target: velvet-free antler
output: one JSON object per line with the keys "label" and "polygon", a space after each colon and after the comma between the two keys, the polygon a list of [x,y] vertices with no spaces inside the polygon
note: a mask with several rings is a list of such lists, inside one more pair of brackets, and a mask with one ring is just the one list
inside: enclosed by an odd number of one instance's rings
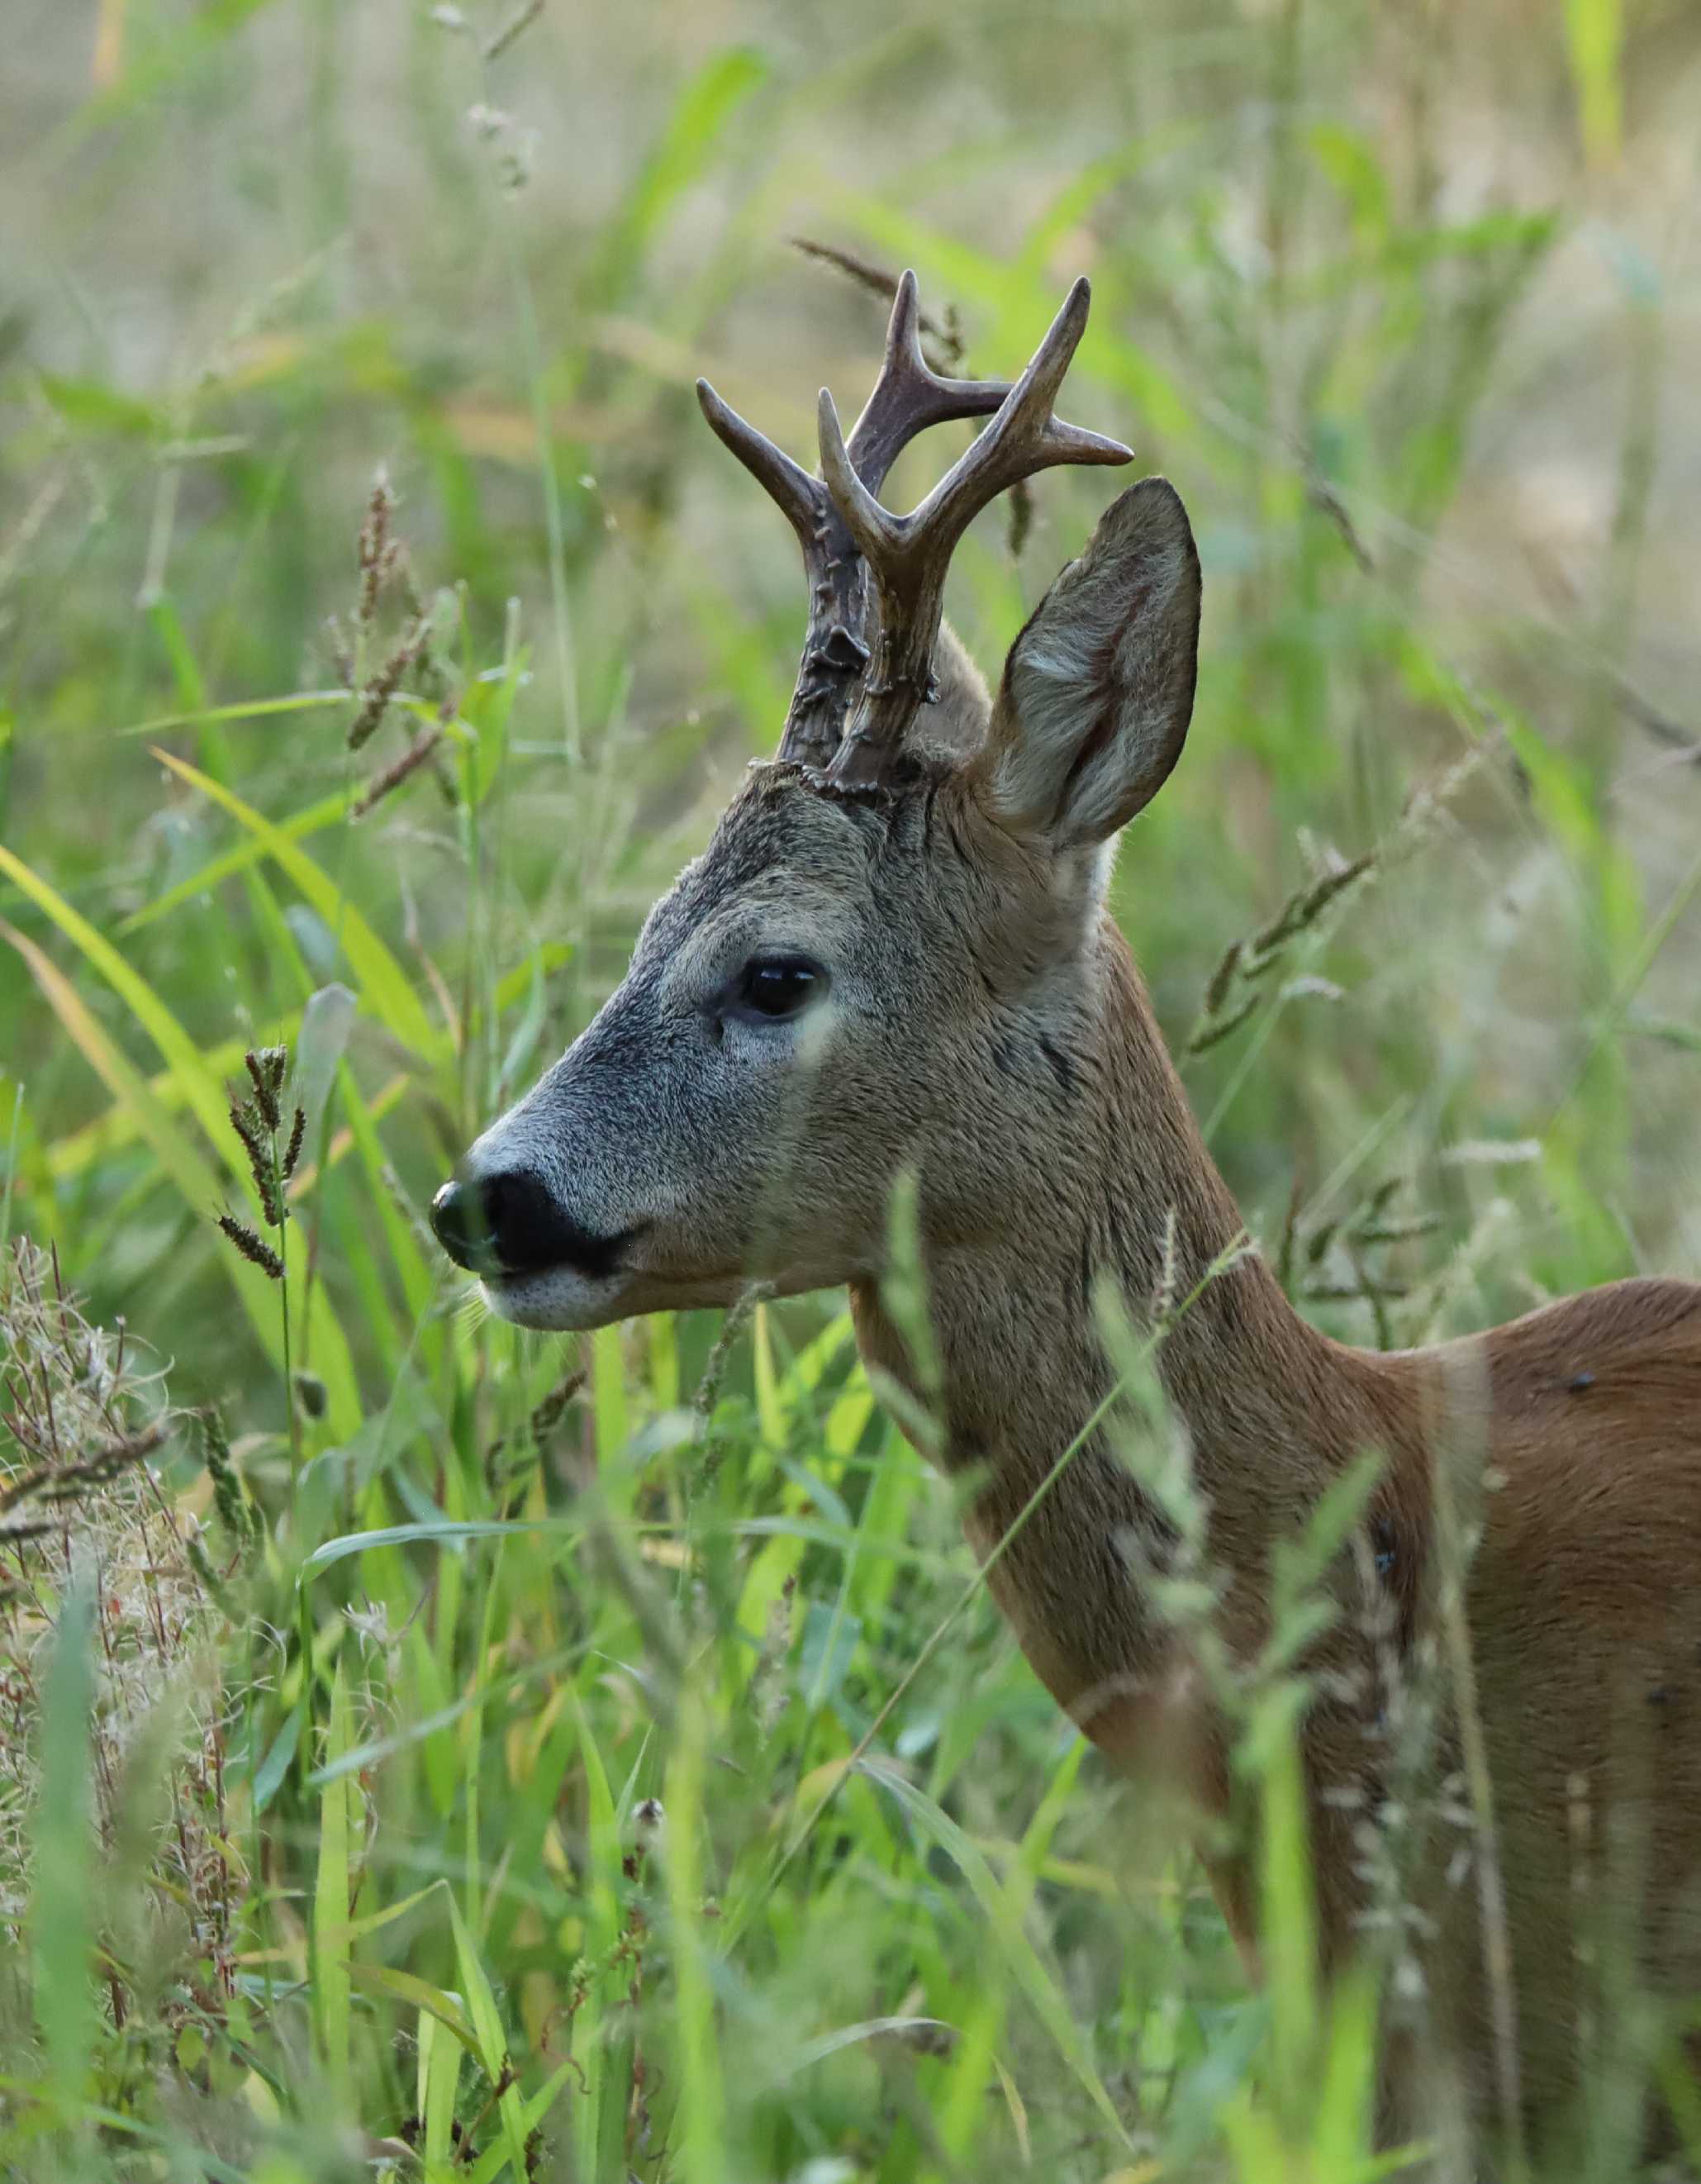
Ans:
{"label": "velvet-free antler", "polygon": [[[698,381],[698,398],[710,426],[784,510],[799,539],[810,591],[809,632],[779,752],[848,786],[870,786],[887,772],[915,710],[929,694],[946,570],[953,548],[976,512],[1016,481],[1053,464],[1123,462],[1131,458],[1120,444],[1054,420],[1051,404],[1086,323],[1089,290],[1081,280],[1018,384],[942,378],[922,358],[915,276],[905,271],[897,287],[880,377],[847,443],[828,393],[820,396],[821,477],[812,476]],[[920,432],[935,423],[992,414],[993,421],[913,515],[893,517],[876,496],[898,454]]]}
{"label": "velvet-free antler", "polygon": [[[725,404],[704,379],[698,382],[698,399],[709,425],[785,512],[800,542],[810,597],[809,627],[795,689],[778,755],[821,769],[826,767],[839,744],[848,701],[871,657],[870,602],[864,560],[828,488]],[[919,432],[937,423],[994,412],[1010,390],[1003,382],[948,379],[932,372],[921,354],[916,278],[906,271],[896,291],[879,379],[851,435],[846,459],[867,490],[876,494],[901,451]]]}
{"label": "velvet-free antler", "polygon": [[931,694],[933,655],[940,627],[945,582],[952,554],[970,522],[1000,493],[1043,469],[1064,464],[1122,464],[1132,453],[1119,443],[1054,418],[1053,402],[1086,326],[1090,304],[1089,284],[1079,278],[1026,370],[967,451],[913,512],[900,517],[886,510],[860,476],[844,442],[831,393],[821,391],[819,415],[821,468],[833,502],[865,562],[875,588],[877,635],[869,667],[858,686],[829,773],[848,787],[875,783],[887,771],[915,712]]}

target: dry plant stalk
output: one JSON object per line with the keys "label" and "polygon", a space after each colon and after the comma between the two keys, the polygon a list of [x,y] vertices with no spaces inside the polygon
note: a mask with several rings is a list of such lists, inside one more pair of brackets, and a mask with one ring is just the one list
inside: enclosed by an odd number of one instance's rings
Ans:
{"label": "dry plant stalk", "polygon": [[225,1796],[223,1710],[214,1647],[221,1618],[208,1581],[229,1574],[253,1540],[255,1523],[214,1421],[203,1440],[220,1527],[217,1549],[166,1498],[151,1462],[183,1428],[167,1406],[159,1375],[138,1360],[124,1332],[92,1326],[61,1281],[53,1256],[21,1237],[0,1258],[0,1379],[6,1400],[0,1413],[0,1934],[16,1946],[30,1893],[42,1678],[65,1599],[75,1584],[88,1587],[96,1602],[91,1801],[101,1867],[127,1834],[133,1848],[138,1809],[158,1808],[145,1850],[146,1885],[130,1903],[103,1905],[104,1993],[115,2025],[123,2025],[138,1986],[158,1991],[163,1965],[211,1964],[212,1981],[186,1974],[199,2008],[214,2008],[234,1989],[236,1932],[247,1878],[231,1846]]}
{"label": "dry plant stalk", "polygon": [[[340,680],[357,701],[345,738],[348,752],[359,753],[384,726],[398,699],[417,710],[418,698],[403,698],[403,684],[413,670],[418,684],[438,702],[436,716],[420,728],[397,758],[380,768],[350,807],[350,819],[359,820],[433,760],[459,709],[459,695],[436,648],[437,600],[424,599],[415,580],[407,546],[395,532],[396,496],[383,470],[376,474],[356,543],[357,586],[348,626],[335,616],[329,620],[327,633]],[[401,624],[386,641],[380,638],[379,628],[385,601],[393,596],[401,606]]]}
{"label": "dry plant stalk", "polygon": [[[1190,1059],[1226,1040],[1250,1018],[1270,993],[1268,982],[1307,934],[1323,935],[1359,883],[1381,878],[1417,853],[1448,818],[1451,800],[1482,766],[1501,752],[1504,735],[1496,727],[1440,775],[1418,783],[1408,795],[1398,821],[1371,848],[1348,861],[1329,848],[1312,849],[1316,876],[1291,894],[1273,917],[1254,933],[1231,942],[1215,967],[1182,1055]],[[1321,982],[1295,982],[1290,991],[1321,989],[1339,997]]]}
{"label": "dry plant stalk", "polygon": [[1200,1015],[1183,1051],[1191,1058],[1225,1040],[1252,1015],[1266,995],[1265,980],[1285,962],[1297,941],[1311,931],[1378,862],[1375,851],[1334,866],[1289,896],[1274,918],[1250,936],[1232,941],[1219,961],[1208,983]]}

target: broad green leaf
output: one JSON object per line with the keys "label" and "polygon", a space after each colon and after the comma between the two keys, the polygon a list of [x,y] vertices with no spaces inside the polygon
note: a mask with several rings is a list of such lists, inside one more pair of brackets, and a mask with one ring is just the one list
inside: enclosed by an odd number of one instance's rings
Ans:
{"label": "broad green leaf", "polygon": [[[436,1880],[398,1901],[356,1919],[350,1920],[341,1929],[327,1930],[328,1938],[352,1942],[385,1929],[423,1903],[447,1884]],[[352,1771],[346,1763],[352,1752],[362,1749],[357,1745],[336,1759],[330,1759],[309,1779],[309,1788],[322,1787],[341,1774]]]}
{"label": "broad green leaf", "polygon": [[618,298],[644,260],[646,251],[670,208],[701,176],[731,119],[767,78],[768,63],[753,47],[731,47],[715,53],[685,86],[664,129],[612,220],[604,227],[603,242],[585,285],[585,301],[604,309]]}
{"label": "broad green leaf", "polygon": [[679,1712],[664,1800],[667,1813],[666,1861],[670,1936],[675,1989],[674,2014],[678,2050],[677,2121],[681,2172],[704,2184],[731,2184],[727,2154],[725,2102],[709,1963],[702,1924],[703,1885],[699,1845],[708,1826],[704,1806],[707,1707],[688,1695]]}
{"label": "broad green leaf", "polygon": [[[124,1148],[143,1134],[132,1106],[122,1100],[91,1122],[53,1141],[47,1150],[48,1167],[57,1180],[84,1174],[92,1164]],[[220,1084],[232,1081],[243,1069],[243,1054],[251,1044],[292,1045],[299,1019],[293,1013],[258,1027],[247,1037],[230,1039],[203,1051],[204,1066]],[[148,1097],[170,1114],[181,1111],[185,1104],[182,1085],[172,1072],[164,1069],[141,1081]]]}
{"label": "broad green leaf", "polygon": [[66,1034],[106,1085],[136,1134],[148,1144],[187,1203],[209,1212],[216,1206],[225,1186],[168,1113],[158,1093],[119,1050],[67,978],[33,941],[4,921],[0,921],[0,935],[20,955]]}
{"label": "broad green leaf", "polygon": [[97,381],[43,372],[35,375],[34,385],[52,410],[67,424],[83,432],[114,433],[131,438],[150,439],[165,429],[166,417],[161,410]]}
{"label": "broad green leaf", "polygon": [[438,1269],[428,1268],[414,1234],[393,1196],[387,1160],[375,1125],[390,1104],[381,1092],[369,1102],[360,1092],[353,1069],[345,1062],[338,1068],[338,1089],[350,1136],[366,1176],[369,1190],[397,1275],[409,1314],[420,1329],[420,1351],[425,1364],[434,1370],[442,1362],[445,1335],[440,1323],[428,1317],[438,1286]]}
{"label": "broad green leaf", "polygon": [[[335,689],[294,693],[281,697],[234,702],[215,706],[197,705],[188,710],[151,717],[114,732],[122,738],[136,739],[193,727],[203,727],[231,722],[275,717],[304,710],[353,710],[353,701],[347,689]],[[394,702],[399,705],[409,701],[399,692]]]}
{"label": "broad green leaf", "polygon": [[466,753],[463,776],[470,792],[469,801],[475,805],[482,805],[499,777],[507,749],[509,727],[515,698],[526,677],[530,650],[517,647],[498,682],[475,681],[464,695],[459,709],[460,718],[473,731],[473,740]]}
{"label": "broad green leaf", "polygon": [[294,1095],[305,1115],[309,1139],[316,1133],[353,1027],[357,1006],[354,995],[344,986],[335,982],[314,992],[303,1010],[299,1033],[293,1056]]}
{"label": "broad green leaf", "polygon": [[290,1710],[256,1772],[251,1791],[255,1814],[264,1814],[285,1779],[297,1747],[305,1709],[303,1702],[300,1702]]}

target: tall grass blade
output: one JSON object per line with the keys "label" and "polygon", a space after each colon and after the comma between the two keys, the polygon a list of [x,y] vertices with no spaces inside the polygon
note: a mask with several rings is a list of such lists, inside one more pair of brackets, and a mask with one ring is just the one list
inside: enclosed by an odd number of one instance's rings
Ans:
{"label": "tall grass blade", "polygon": [[258,842],[340,940],[356,983],[377,1017],[409,1051],[425,1063],[447,1058],[447,1035],[433,1025],[395,957],[355,906],[292,837],[231,791],[186,761],[156,747],[153,755],[165,766],[231,815]]}
{"label": "tall grass blade", "polygon": [[42,1709],[39,1787],[33,1828],[34,1884],[30,1914],[36,2014],[46,2062],[50,2099],[63,2127],[74,2129],[94,2053],[97,2022],[92,1964],[95,1846],[91,1777],[94,1675],[95,1584],[92,1572],[70,1580],[63,1597],[48,1657]]}

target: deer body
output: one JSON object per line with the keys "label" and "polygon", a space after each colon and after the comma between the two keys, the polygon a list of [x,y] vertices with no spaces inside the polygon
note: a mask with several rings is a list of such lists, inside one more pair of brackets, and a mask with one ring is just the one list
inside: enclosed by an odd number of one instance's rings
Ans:
{"label": "deer body", "polygon": [[[1381,1558],[1395,1673],[1405,1674],[1435,1633],[1437,1569],[1431,1465],[1450,1453],[1466,1480],[1488,1472],[1465,1607],[1495,1801],[1496,1858],[1506,1899],[1521,2095],[1537,2128],[1565,2110],[1577,2086],[1579,2027],[1591,2004],[1578,1984],[1579,1925],[1613,1888],[1637,1905],[1636,1975],[1674,1995],[1701,1986],[1701,1287],[1635,1279],[1548,1306],[1485,1335],[1410,1353],[1369,1353],[1331,1343],[1295,1314],[1263,1260],[1250,1256],[1209,1283],[1162,1337],[1155,1362],[1210,1513],[1209,1560],[1228,1580],[1218,1625],[1235,1657],[1250,1661],[1268,1631],[1268,1554],[1365,1450],[1384,1459],[1369,1522]],[[1233,1245],[1239,1217],[1202,1143],[1120,933],[1107,922],[1099,936],[1106,1012],[1057,1072],[1036,1051],[1032,1086],[1075,1117],[1013,1160],[998,1232],[927,1252],[929,1298],[942,1371],[946,1464],[989,1478],[966,1521],[970,1542],[990,1555],[1106,1394],[1112,1375],[1092,1334],[1092,1280],[1109,1273],[1136,1324],[1150,1310],[1171,1238],[1182,1292]],[[1110,1447],[1090,1440],[1055,1479],[988,1580],[1037,1674],[1077,1724],[1120,1767],[1187,1793],[1210,1819],[1228,1815],[1234,1794],[1228,1736],[1176,1635],[1148,1611],[1125,1548],[1153,1524],[1137,1485]],[[1301,1733],[1321,1955],[1327,1966],[1349,1960],[1370,1907],[1359,1830],[1393,1785],[1381,1723],[1387,1671],[1347,1602],[1329,1665],[1359,1672],[1362,1702],[1316,1705]],[[1501,2092],[1477,1874],[1448,1872],[1462,1836],[1443,1826],[1409,1882],[1432,1936],[1417,1951],[1433,2007],[1432,2041],[1464,2082],[1443,2090],[1492,2120]],[[1258,1963],[1257,1884],[1245,1848],[1209,1864],[1221,1907],[1248,1965]],[[870,1365],[904,1378],[904,1349],[869,1280],[851,1285],[859,1346]],[[1423,2129],[1428,2111],[1394,2055],[1383,2094],[1391,2136]],[[1463,1771],[1458,1720],[1444,1705],[1424,1770],[1429,1790]]]}
{"label": "deer body", "polygon": [[[1376,1556],[1330,1574],[1340,1612],[1306,1659],[1316,1689],[1300,1734],[1323,1964],[1344,1964],[1373,1906],[1364,1832],[1413,1785],[1392,1775],[1389,1685],[1466,1631],[1476,1697],[1448,1682],[1418,1787],[1431,1802],[1486,1758],[1498,1856],[1458,1874],[1459,1834],[1438,1825],[1411,1873],[1442,2085],[1481,2115],[1516,2100],[1539,2122],[1569,2098],[1587,2000],[1576,1974],[1578,1856],[1617,1861],[1632,1955],[1668,1992],[1701,1981],[1701,1289],[1672,1281],[1620,1283],[1463,1343],[1388,1356],[1343,1348],[1302,1322],[1241,1234],[1103,896],[1111,844],[1176,763],[1192,708],[1198,569],[1181,504],[1159,479],[1122,494],[1013,646],[995,700],[938,620],[945,559],[977,505],[1048,462],[1121,460],[1126,452],[1053,420],[1050,405],[1087,315],[1082,283],[1014,390],[935,379],[920,359],[911,278],[904,277],[881,382],[847,448],[824,396],[821,478],[810,478],[705,393],[709,421],[792,517],[811,580],[811,630],[778,763],[753,771],[707,849],[647,922],[625,982],[559,1063],[477,1143],[432,1212],[440,1236],[505,1318],[534,1327],[586,1328],[643,1312],[731,1301],[753,1277],[784,1293],[848,1284],[864,1359],[922,1394],[882,1295],[892,1185],[915,1173],[944,1466],[974,1480],[966,1528],[1028,1658],[1058,1701],[1119,1765],[1176,1788],[1200,1814],[1216,1891],[1248,1964],[1259,1959],[1258,1892],[1237,1808],[1232,1734],[1186,1630],[1154,1605],[1175,1529],[1120,1459],[1102,1412],[1116,1384],[1094,1306],[1107,1288],[1136,1329],[1152,1326],[1155,1371],[1188,1443],[1226,1658],[1249,1664],[1270,1632],[1271,1556],[1367,1451],[1381,1460],[1365,1529]],[[894,454],[922,424],[997,411],[965,458],[912,517],[892,517],[873,497]],[[1416,2060],[1394,2042],[1383,2070],[1387,2128],[1423,2128],[1431,2103]],[[1481,1527],[1459,1615],[1449,1618],[1440,1488]]]}

